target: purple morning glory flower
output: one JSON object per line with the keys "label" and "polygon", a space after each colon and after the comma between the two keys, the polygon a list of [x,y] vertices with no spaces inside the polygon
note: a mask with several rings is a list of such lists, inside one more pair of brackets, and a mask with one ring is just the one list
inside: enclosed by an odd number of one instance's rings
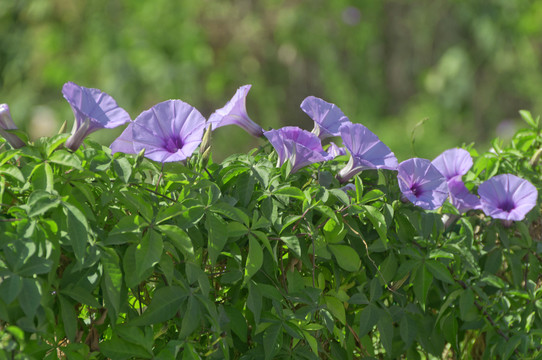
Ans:
{"label": "purple morning glory flower", "polygon": [[276,130],[264,131],[264,135],[271,143],[277,152],[278,156],[278,160],[277,167],[282,166],[289,159],[292,165],[291,172],[292,174],[301,168],[310,164],[329,160],[333,157],[323,150],[320,139],[314,134],[305,130],[293,126],[289,126]]}
{"label": "purple morning glory flower", "polygon": [[398,166],[398,183],[403,196],[415,205],[427,210],[434,210],[440,207],[444,202],[448,196],[448,186],[445,178],[429,160],[418,158],[413,158],[402,162]]}
{"label": "purple morning glory flower", "polygon": [[236,125],[242,128],[255,137],[259,137],[263,135],[263,128],[251,120],[246,111],[246,97],[252,85],[244,85],[239,88],[231,100],[223,107],[215,111],[210,117],[208,121],[212,126],[212,130],[222,126],[231,125]]}
{"label": "purple morning glory flower", "polygon": [[342,124],[351,122],[349,120],[338,107],[334,104],[329,103],[319,98],[313,96],[309,96],[303,100],[300,106],[302,110],[314,120],[315,124],[312,132],[321,139],[328,137],[336,136],[340,135],[339,129]]}
{"label": "purple morning glory flower", "polygon": [[467,150],[459,148],[453,148],[445,151],[435,158],[431,163],[444,175],[448,181],[449,180],[458,176],[460,177],[466,174],[473,164],[472,158],[470,154]]}
{"label": "purple morning glory flower", "polygon": [[205,119],[195,108],[180,100],[169,100],[160,103],[141,113],[110,146],[113,152],[138,153],[145,148],[145,157],[158,162],[168,162],[183,161],[191,155],[201,142],[205,126]]}
{"label": "purple morning glory flower", "polygon": [[470,193],[462,181],[462,176],[466,174],[472,166],[473,164],[472,158],[468,151],[458,148],[454,148],[445,151],[432,161],[432,164],[446,177],[448,185],[451,203],[462,213],[472,209],[480,209],[480,201],[476,195]]}
{"label": "purple morning glory flower", "polygon": [[381,169],[396,170],[398,162],[394,154],[378,137],[362,124],[355,124],[348,122],[340,126],[340,133],[343,143],[350,153],[351,157],[349,161],[345,167],[339,171],[337,177],[342,184],[355,175],[363,170],[370,169]]}
{"label": "purple morning glory flower", "polygon": [[492,217],[509,221],[518,221],[523,220],[525,216],[537,203],[538,193],[536,188],[528,181],[511,174],[502,174],[493,177],[481,184],[478,189],[478,193],[480,196],[482,210],[487,215]]}
{"label": "purple morning glory flower", "polygon": [[327,151],[330,155],[334,158],[338,156],[345,155],[347,154],[346,149],[345,147],[340,147],[335,144],[336,143],[330,142]]}
{"label": "purple morning glory flower", "polygon": [[11,116],[8,104],[0,104],[0,135],[14,148],[20,148],[26,145],[18,136],[14,134],[5,130],[16,130],[18,129],[14,123]]}
{"label": "purple morning glory flower", "polygon": [[62,92],[65,98],[71,106],[75,116],[75,120],[71,136],[66,140],[65,147],[74,151],[77,150],[87,136],[91,133],[103,128],[114,128],[131,121],[129,114],[123,109],[117,105],[116,101],[109,95],[97,89],[88,88],[80,86],[72,82],[67,82],[63,87]]}
{"label": "purple morning glory flower", "polygon": [[468,190],[463,182],[460,178],[454,178],[447,181],[449,192],[450,200],[452,204],[457,208],[460,213],[463,213],[469,210],[474,209],[480,209],[481,207],[480,199],[475,195]]}

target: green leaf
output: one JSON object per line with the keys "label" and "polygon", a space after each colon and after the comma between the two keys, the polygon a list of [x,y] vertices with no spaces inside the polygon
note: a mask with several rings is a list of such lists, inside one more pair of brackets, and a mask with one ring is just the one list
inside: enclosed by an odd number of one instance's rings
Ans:
{"label": "green leaf", "polygon": [[248,327],[245,318],[240,310],[232,306],[224,305],[224,309],[229,319],[229,325],[231,329],[243,342],[247,342],[248,331]]}
{"label": "green leaf", "polygon": [[208,247],[209,259],[212,266],[214,266],[218,257],[222,251],[227,241],[228,234],[227,229],[227,225],[222,218],[214,213],[208,212],[206,218],[206,225],[208,232]]}
{"label": "green leaf", "polygon": [[112,315],[111,318],[116,320],[121,304],[122,275],[119,258],[116,252],[113,248],[108,247],[103,249],[104,252],[100,260],[104,270],[101,287],[104,294],[104,299],[106,307]]}
{"label": "green leaf", "polygon": [[39,216],[45,213],[49,210],[56,207],[60,204],[60,200],[55,196],[43,190],[38,190],[31,193],[28,199],[28,201],[25,207],[27,211],[29,217]]}
{"label": "green leaf", "polygon": [[214,204],[209,209],[214,212],[222,215],[232,220],[242,223],[247,226],[249,226],[250,220],[249,218],[241,209],[234,207],[227,203],[223,202],[219,202]]}
{"label": "green leaf", "polygon": [[318,351],[318,343],[315,337],[314,337],[307,331],[303,330],[303,334],[305,339],[308,343],[311,349],[316,356],[320,355],[319,354]]}
{"label": "green leaf", "polygon": [[246,285],[252,276],[256,274],[256,273],[261,267],[263,263],[263,250],[256,238],[249,234],[249,251],[246,263],[245,270],[245,274],[243,282],[243,285]]}
{"label": "green leaf", "polygon": [[458,343],[458,338],[459,328],[455,312],[451,312],[445,316],[441,321],[440,326],[445,339],[451,344],[454,349],[459,350]]}
{"label": "green leaf", "polygon": [[262,306],[262,296],[261,292],[258,287],[254,282],[250,282],[248,288],[248,294],[246,302],[248,309],[252,311],[256,323],[259,323],[261,314]]}
{"label": "green leaf", "polygon": [[79,303],[87,305],[98,309],[102,307],[100,304],[92,294],[84,288],[75,284],[70,284],[72,285],[60,291],[61,294],[70,297]]}
{"label": "green leaf", "polygon": [[273,193],[273,195],[277,195],[289,197],[298,199],[303,200],[305,199],[305,196],[303,192],[299,188],[291,186],[287,186],[276,190]]}
{"label": "green leaf", "polygon": [[291,236],[282,236],[281,239],[286,245],[290,251],[291,250],[299,259],[301,256],[301,249],[299,240],[297,236],[293,235]]}
{"label": "green leaf", "polygon": [[80,170],[82,169],[81,162],[79,158],[73,153],[71,153],[65,150],[56,150],[48,159],[48,161],[54,163],[68,167]]}
{"label": "green leaf", "polygon": [[164,322],[174,317],[184,300],[188,297],[189,292],[179,286],[174,285],[160,288],[156,290],[149,305],[142,315],[129,322],[132,325],[140,326],[143,325],[149,325]]}
{"label": "green leaf", "polygon": [[324,296],[324,300],[327,307],[333,315],[336,318],[343,324],[347,323],[346,322],[346,317],[345,308],[343,302],[333,296]]}
{"label": "green leaf", "polygon": [[152,270],[153,267],[159,262],[163,249],[163,242],[160,234],[153,230],[149,230],[143,237],[141,241],[136,247],[134,256],[135,256],[137,276],[139,280],[138,282],[143,280]]}
{"label": "green leaf", "polygon": [[379,210],[372,206],[364,205],[363,207],[366,211],[365,215],[367,216],[373,225],[384,245],[387,249],[387,227],[385,218],[383,214]]}
{"label": "green leaf", "polygon": [[32,176],[31,180],[34,190],[43,190],[47,192],[52,192],[54,183],[53,172],[51,166],[47,163],[41,163],[34,168],[32,172]]}
{"label": "green leaf", "polygon": [[157,229],[167,236],[173,245],[184,255],[185,259],[193,259],[194,255],[194,250],[192,242],[189,236],[185,231],[178,227],[173,225],[159,225]]}
{"label": "green leaf", "polygon": [[77,316],[73,304],[61,295],[57,295],[60,302],[60,309],[62,321],[64,326],[64,330],[69,340],[73,342],[75,341],[76,332],[77,328]]}
{"label": "green leaf", "polygon": [[416,269],[412,279],[413,287],[416,298],[420,303],[421,307],[425,310],[425,305],[428,292],[433,279],[433,277],[425,265],[421,265]]}
{"label": "green leaf", "polygon": [[273,359],[276,354],[282,346],[283,339],[282,338],[282,326],[276,323],[271,325],[264,331],[263,338],[264,346],[265,360]]}
{"label": "green leaf", "polygon": [[523,120],[530,126],[535,129],[538,129],[539,123],[538,125],[539,119],[538,117],[535,122],[530,112],[525,110],[520,110],[519,113]]}
{"label": "green leaf", "polygon": [[393,337],[394,331],[393,320],[390,314],[386,312],[383,312],[379,319],[377,323],[377,327],[380,334],[380,339],[383,346],[387,353],[391,355],[393,348]]}
{"label": "green leaf", "polygon": [[0,167],[0,175],[5,175],[10,177],[21,182],[22,183],[26,183],[25,178],[19,168],[13,165],[9,164],[5,164],[1,166]]}
{"label": "green leaf", "polygon": [[399,329],[401,338],[405,343],[409,347],[412,343],[416,337],[417,333],[417,325],[414,319],[407,315],[403,315],[400,321]]}
{"label": "green leaf", "polygon": [[473,291],[469,288],[464,290],[459,297],[459,302],[460,316],[462,320],[467,321],[471,321],[475,320],[478,316],[477,310],[474,303],[474,295]]}
{"label": "green leaf", "polygon": [[323,228],[323,232],[327,242],[330,243],[338,243],[342,242],[348,231],[345,228],[343,223],[338,223],[332,219],[329,219],[325,224]]}
{"label": "green leaf", "polygon": [[117,158],[113,160],[113,168],[115,172],[118,176],[124,183],[128,183],[130,179],[132,172],[132,167],[129,161],[125,158]]}
{"label": "green leaf", "polygon": [[329,244],[328,248],[334,256],[339,266],[345,270],[350,272],[354,272],[358,271],[361,265],[361,261],[356,251],[351,247],[346,245]]}
{"label": "green leaf", "polygon": [[440,262],[436,260],[428,260],[424,263],[427,268],[435,278],[444,282],[451,284],[455,284],[455,282],[448,269],[445,265]]}
{"label": "green leaf", "polygon": [[151,359],[152,357],[144,347],[127,341],[116,336],[115,335],[112,339],[100,342],[100,353],[111,359],[120,360],[138,358]]}
{"label": "green leaf", "polygon": [[28,278],[24,278],[22,290],[18,296],[19,303],[24,312],[29,318],[33,318],[39,306],[41,299],[41,289],[37,281],[33,279]]}
{"label": "green leaf", "polygon": [[14,300],[18,297],[23,287],[23,279],[19,275],[15,274],[11,274],[11,275],[3,278],[2,282],[0,282],[0,298],[8,305]]}
{"label": "green leaf", "polygon": [[63,144],[70,135],[70,134],[65,133],[61,133],[53,136],[48,139],[47,138],[46,155],[49,158],[52,153],[62,144]]}
{"label": "green leaf", "polygon": [[50,259],[46,259],[38,256],[32,256],[25,261],[25,262],[16,272],[20,275],[24,277],[30,277],[41,274],[50,273],[53,263]]}
{"label": "green leaf", "polygon": [[82,262],[85,256],[87,244],[89,241],[89,233],[88,224],[85,216],[78,208],[71,204],[63,201],[65,212],[67,216],[67,233],[66,235],[73,249],[75,255],[78,261]]}
{"label": "green leaf", "polygon": [[201,326],[200,321],[202,314],[202,310],[195,296],[189,296],[188,302],[186,310],[182,317],[181,328],[179,334],[179,338],[182,339],[191,336],[196,329]]}

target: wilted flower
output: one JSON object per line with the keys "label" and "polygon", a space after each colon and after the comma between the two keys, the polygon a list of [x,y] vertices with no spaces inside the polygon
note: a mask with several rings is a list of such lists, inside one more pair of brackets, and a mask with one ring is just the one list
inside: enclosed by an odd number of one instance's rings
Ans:
{"label": "wilted flower", "polygon": [[231,125],[236,125],[242,128],[252,135],[258,137],[263,135],[263,128],[251,120],[246,111],[246,97],[252,85],[244,85],[239,88],[231,100],[223,107],[215,111],[210,117],[208,121],[212,126],[212,130],[222,126]]}
{"label": "wilted flower", "polygon": [[502,174],[493,177],[481,184],[478,189],[478,193],[480,196],[482,210],[487,215],[492,217],[509,221],[518,221],[523,220],[525,216],[536,204],[538,196],[537,189],[528,181],[511,174]]}
{"label": "wilted flower", "polygon": [[336,143],[330,142],[327,151],[330,155],[334,158],[338,156],[345,155],[347,154],[346,149],[345,147],[340,147],[335,144]]}
{"label": "wilted flower", "polygon": [[19,148],[26,145],[18,136],[5,130],[16,130],[18,129],[14,123],[11,116],[8,104],[0,104],[0,135],[8,141],[13,148]]}
{"label": "wilted flower", "polygon": [[400,189],[404,197],[414,204],[427,210],[434,210],[440,207],[444,202],[448,196],[448,188],[446,179],[429,160],[418,158],[413,158],[402,162],[398,166],[398,181]]}
{"label": "wilted flower", "polygon": [[471,209],[480,209],[480,202],[477,196],[469,192],[462,180],[462,176],[466,174],[472,166],[473,164],[472,158],[468,151],[458,148],[454,148],[445,151],[432,161],[432,163],[441,173],[447,180],[451,203],[462,213]]}
{"label": "wilted flower", "polygon": [[309,97],[305,98],[301,104],[301,109],[314,120],[315,124],[312,132],[321,139],[328,137],[337,136],[341,135],[339,129],[342,124],[351,122],[349,120],[338,107],[334,104],[329,103],[319,98],[310,95]]}
{"label": "wilted flower", "polygon": [[138,153],[145,148],[145,157],[158,162],[166,162],[183,161],[191,155],[201,142],[205,126],[205,119],[195,108],[180,100],[169,100],[160,103],[141,113],[110,146],[113,152]]}
{"label": "wilted flower", "polygon": [[131,121],[129,114],[123,109],[117,105],[116,101],[109,95],[97,89],[88,88],[80,86],[72,82],[64,84],[62,92],[65,98],[71,106],[75,116],[75,120],[71,136],[66,140],[65,147],[74,151],[79,148],[85,137],[91,133],[103,128],[114,128]]}
{"label": "wilted flower", "polygon": [[318,162],[326,161],[332,158],[328,153],[323,150],[320,139],[312,133],[297,127],[290,126],[276,130],[264,131],[264,135],[271,143],[277,152],[278,156],[278,161],[277,166],[281,166],[289,159],[292,166],[291,171],[293,173],[305,166]]}
{"label": "wilted flower", "polygon": [[337,177],[342,184],[355,175],[363,170],[370,169],[380,169],[397,170],[397,160],[394,154],[378,137],[362,124],[355,124],[348,122],[340,126],[340,133],[343,143],[350,153],[351,157],[349,161],[345,167],[339,171]]}

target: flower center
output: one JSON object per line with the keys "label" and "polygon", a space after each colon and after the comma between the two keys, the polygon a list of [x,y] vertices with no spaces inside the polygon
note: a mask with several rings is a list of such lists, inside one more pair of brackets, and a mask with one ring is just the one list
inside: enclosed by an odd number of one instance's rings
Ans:
{"label": "flower center", "polygon": [[178,138],[168,138],[166,139],[165,140],[164,147],[168,152],[173,153],[177,152],[177,151],[183,147],[183,144],[182,139]]}
{"label": "flower center", "polygon": [[422,195],[422,189],[420,185],[415,183],[411,185],[410,189],[412,192],[414,196],[418,197]]}
{"label": "flower center", "polygon": [[514,202],[508,199],[506,199],[506,200],[499,204],[498,208],[503,211],[508,212],[509,212],[515,208],[515,206]]}

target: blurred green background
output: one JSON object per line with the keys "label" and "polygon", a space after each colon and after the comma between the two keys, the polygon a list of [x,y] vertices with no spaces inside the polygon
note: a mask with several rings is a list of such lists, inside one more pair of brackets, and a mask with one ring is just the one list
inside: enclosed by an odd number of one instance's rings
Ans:
{"label": "blurred green background", "polygon": [[[140,112],[161,101],[179,98],[197,107],[206,118],[228,101],[240,85],[253,84],[247,102],[249,116],[265,128],[296,125],[312,130],[312,122],[298,107],[306,96],[313,95],[337,104],[352,121],[363,123],[379,136],[403,160],[412,156],[432,158],[447,148],[473,142],[481,149],[495,136],[505,137],[521,124],[517,110],[528,109],[535,114],[542,114],[542,2],[517,0],[378,1],[323,0],[0,0],[0,102],[9,103],[16,124],[30,132],[33,137],[55,133],[63,120],[73,121],[72,111],[61,95],[62,84],[69,81],[106,91],[135,118]],[[265,141],[253,138],[237,127],[226,127],[216,130],[213,155],[216,160],[236,152],[243,152]],[[123,129],[100,130],[92,136],[107,145]],[[415,145],[410,143],[414,131]]]}

